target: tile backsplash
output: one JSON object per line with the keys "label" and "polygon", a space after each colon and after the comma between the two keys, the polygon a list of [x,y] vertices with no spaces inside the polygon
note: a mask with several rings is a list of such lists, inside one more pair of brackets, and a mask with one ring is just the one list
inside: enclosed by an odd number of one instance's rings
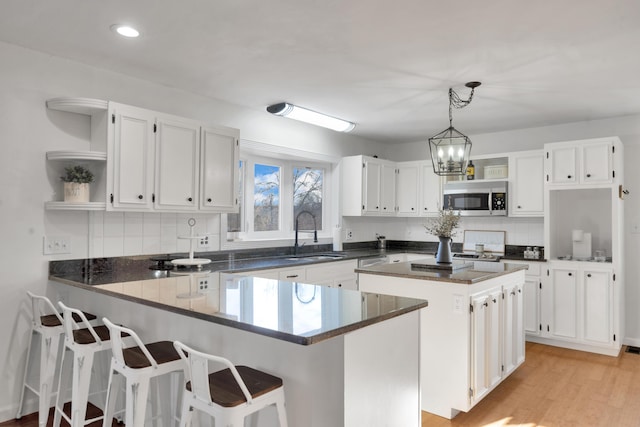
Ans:
{"label": "tile backsplash", "polygon": [[137,255],[160,254],[168,253],[185,252],[190,251],[190,239],[184,239],[178,237],[190,235],[189,219],[193,218],[197,221],[194,230],[194,235],[208,235],[209,246],[198,251],[219,251],[220,214],[184,213],[171,213],[111,212],[94,211],[90,213],[89,224],[89,258]]}

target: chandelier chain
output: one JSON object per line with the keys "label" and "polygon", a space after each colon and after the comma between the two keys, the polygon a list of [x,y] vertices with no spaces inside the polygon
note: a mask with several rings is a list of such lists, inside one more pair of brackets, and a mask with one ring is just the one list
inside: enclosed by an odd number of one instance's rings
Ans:
{"label": "chandelier chain", "polygon": [[451,88],[449,88],[449,101],[450,99],[449,108],[449,115],[450,127],[452,127],[452,108],[454,107],[460,109],[465,107],[470,104],[473,98],[475,88],[472,87],[470,94],[468,99],[466,100],[461,99],[457,93]]}

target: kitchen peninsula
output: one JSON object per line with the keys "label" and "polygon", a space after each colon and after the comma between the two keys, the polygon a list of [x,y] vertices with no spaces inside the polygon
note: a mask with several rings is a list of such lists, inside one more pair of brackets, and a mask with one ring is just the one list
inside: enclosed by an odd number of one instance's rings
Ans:
{"label": "kitchen peninsula", "polygon": [[[197,281],[199,286],[180,289],[174,273],[160,279],[110,283],[98,273],[81,278],[72,274],[51,274],[50,282],[61,300],[134,328],[145,340],[178,339],[202,350],[227,357],[235,363],[253,366],[283,378],[289,426],[420,426],[419,341],[420,318],[428,307],[427,301],[416,299],[222,273],[219,285],[209,287],[198,281],[204,273],[194,272],[188,279]],[[260,425],[277,425],[275,410],[269,410],[260,415]],[[128,286],[139,288],[134,293]]]}
{"label": "kitchen peninsula", "polygon": [[360,291],[407,297],[429,299],[429,309],[422,312],[420,330],[420,375],[422,410],[450,419],[462,411],[468,411],[520,365],[524,362],[523,291],[525,266],[490,262],[459,263],[459,269],[452,271],[433,269],[433,260],[418,261],[374,266],[357,269]]}

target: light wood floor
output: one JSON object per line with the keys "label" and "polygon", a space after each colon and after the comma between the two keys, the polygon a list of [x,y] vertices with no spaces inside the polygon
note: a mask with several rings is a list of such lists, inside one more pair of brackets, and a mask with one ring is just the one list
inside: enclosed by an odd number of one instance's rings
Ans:
{"label": "light wood floor", "polygon": [[[495,427],[500,426],[589,427],[593,426],[614,427],[640,427],[640,355],[622,352],[617,358],[535,344],[527,342],[525,363],[468,413],[460,413],[453,421],[423,412],[422,427],[460,426],[480,426]],[[0,427],[37,427],[37,416],[27,416],[19,420],[0,423]]]}
{"label": "light wood floor", "polygon": [[604,426],[609,427],[640,426],[640,355],[622,352],[618,358],[558,348],[539,344],[527,343],[525,363],[469,412],[460,414],[451,421],[423,412],[422,427],[461,426],[512,426],[577,427]]}

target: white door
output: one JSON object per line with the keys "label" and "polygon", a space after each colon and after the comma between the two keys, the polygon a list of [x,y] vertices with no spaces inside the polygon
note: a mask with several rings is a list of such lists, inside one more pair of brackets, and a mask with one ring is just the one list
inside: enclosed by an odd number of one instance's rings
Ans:
{"label": "white door", "polygon": [[584,338],[586,341],[593,342],[600,344],[609,344],[613,342],[612,310],[613,304],[613,289],[611,285],[610,273],[606,271],[589,270],[585,270],[583,274],[584,298]]}
{"label": "white door", "polygon": [[200,209],[221,212],[237,212],[238,208],[237,192],[238,188],[238,182],[239,152],[238,145],[239,131],[232,129],[221,129],[203,128],[201,132],[201,165],[200,172],[201,186]]}
{"label": "white door", "polygon": [[512,159],[512,167],[514,176],[512,188],[512,200],[510,204],[511,212],[512,216],[544,216],[544,163],[543,152],[524,155],[514,155]]}
{"label": "white door", "polygon": [[153,205],[152,199],[154,172],[154,133],[153,133],[155,117],[151,111],[114,103],[109,103],[111,119],[112,117],[113,138],[109,140],[109,152],[113,156],[107,160],[112,163],[109,181],[110,203],[107,204],[109,210],[151,210]]}
{"label": "white door", "polygon": [[584,144],[582,148],[582,158],[583,162],[582,173],[582,181],[585,183],[603,183],[612,182],[611,170],[612,156],[612,145],[609,141],[604,143]]}
{"label": "white door", "polygon": [[363,192],[364,198],[364,209],[365,213],[378,213],[381,209],[381,201],[380,197],[381,191],[381,174],[382,172],[380,163],[374,160],[365,159],[363,172],[364,176],[363,180],[364,184]]}
{"label": "white door", "polygon": [[396,199],[396,171],[395,164],[388,163],[382,163],[381,176],[381,195],[380,193],[381,206],[380,213],[387,215],[395,215]]}
{"label": "white door", "polygon": [[548,178],[550,183],[557,184],[574,184],[579,182],[577,175],[577,152],[578,148],[575,146],[563,146],[559,147],[554,147],[546,154],[551,158],[550,171],[546,171],[550,175]]}
{"label": "white door", "polygon": [[396,188],[397,188],[397,203],[398,207],[397,214],[400,216],[417,216],[419,211],[418,207],[419,183],[419,166],[416,164],[407,165],[399,164],[398,169]]}
{"label": "white door", "polygon": [[575,340],[578,336],[578,288],[577,271],[573,269],[567,269],[555,268],[551,270],[551,279],[549,284],[550,292],[550,317],[548,320],[548,332],[551,337],[568,340]]}
{"label": "white door", "polygon": [[441,205],[442,197],[440,176],[436,175],[431,164],[428,163],[423,165],[421,173],[422,184],[421,193],[421,210],[420,214],[424,216],[437,216]]}
{"label": "white door", "polygon": [[196,210],[198,206],[199,157],[200,129],[198,124],[186,121],[169,120],[160,118],[157,123],[156,146],[156,187],[155,208],[163,210]]}

